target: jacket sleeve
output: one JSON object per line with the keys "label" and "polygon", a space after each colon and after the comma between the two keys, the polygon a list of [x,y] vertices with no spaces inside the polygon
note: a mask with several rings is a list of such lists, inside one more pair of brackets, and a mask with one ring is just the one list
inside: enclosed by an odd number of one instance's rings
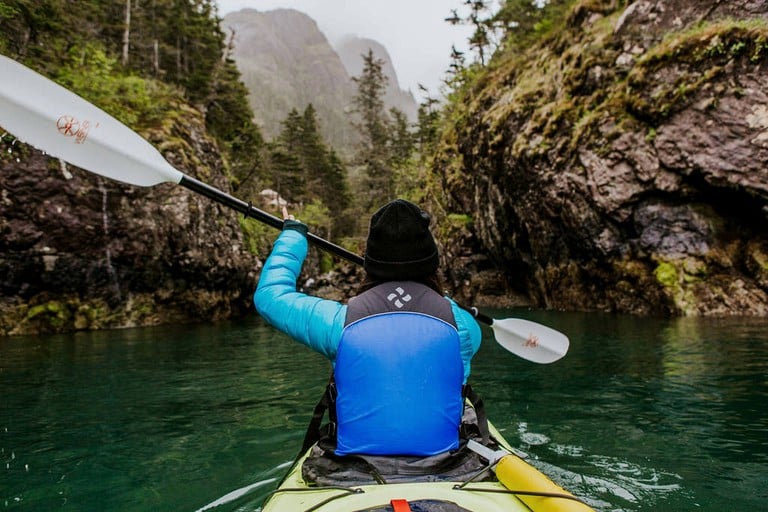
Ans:
{"label": "jacket sleeve", "polygon": [[474,317],[470,313],[459,306],[449,298],[459,334],[462,360],[464,365],[464,383],[466,383],[471,373],[471,360],[478,350],[481,343],[482,335],[480,327]]}
{"label": "jacket sleeve", "polygon": [[254,303],[257,311],[269,324],[334,361],[345,320],[347,306],[338,302],[311,296],[297,291],[297,280],[307,254],[308,246],[306,235],[299,229],[284,229],[274,244],[272,251],[264,265],[254,297]]}

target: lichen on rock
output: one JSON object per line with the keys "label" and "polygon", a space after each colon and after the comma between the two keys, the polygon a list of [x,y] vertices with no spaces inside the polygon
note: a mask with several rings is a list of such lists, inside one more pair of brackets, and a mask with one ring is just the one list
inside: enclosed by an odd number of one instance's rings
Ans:
{"label": "lichen on rock", "polygon": [[455,124],[446,131],[434,167],[447,194],[445,211],[469,213],[473,218],[472,233],[447,244],[454,254],[462,251],[451,245],[471,242],[488,254],[494,266],[505,270],[506,293],[526,296],[533,304],[546,307],[651,314],[706,315],[767,315],[768,309],[765,262],[768,221],[768,7],[765,2],[700,2],[685,0],[630,2],[576,1],[565,24],[522,52],[498,54],[452,111]]}

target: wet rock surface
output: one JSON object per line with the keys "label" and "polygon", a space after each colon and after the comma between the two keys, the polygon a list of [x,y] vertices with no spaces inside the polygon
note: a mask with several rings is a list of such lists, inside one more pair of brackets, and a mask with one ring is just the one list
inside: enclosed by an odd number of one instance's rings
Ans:
{"label": "wet rock surface", "polygon": [[[591,2],[574,10],[567,30],[533,50],[526,61],[506,69],[501,65],[475,93],[455,134],[456,141],[435,164],[450,195],[448,211],[472,212],[471,236],[453,238],[449,250],[457,254],[473,242],[492,259],[492,266],[505,272],[497,297],[524,296],[535,306],[648,314],[697,315],[768,315],[767,261],[768,247],[768,45],[768,2],[701,2],[679,1],[637,1],[619,11],[613,2]],[[470,266],[463,270],[469,297],[483,269]]]}
{"label": "wet rock surface", "polygon": [[[261,262],[245,249],[236,213],[171,183],[147,188],[128,186],[67,165],[6,136],[0,146],[0,284],[0,335],[122,327],[177,322],[210,321],[241,314],[249,309]],[[178,169],[223,190],[229,190],[215,144],[206,136],[201,115],[189,110],[182,138],[169,145],[173,134],[148,134],[155,146],[168,145],[164,155]]]}

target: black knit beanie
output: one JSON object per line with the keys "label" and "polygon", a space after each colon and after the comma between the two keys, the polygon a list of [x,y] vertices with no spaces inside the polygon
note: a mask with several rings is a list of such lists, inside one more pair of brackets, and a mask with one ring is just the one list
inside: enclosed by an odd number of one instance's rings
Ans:
{"label": "black knit beanie", "polygon": [[397,199],[380,208],[371,219],[364,260],[364,268],[371,277],[382,280],[401,280],[416,279],[428,276],[436,272],[439,264],[437,246],[429,230],[429,215],[414,204],[401,199]]}

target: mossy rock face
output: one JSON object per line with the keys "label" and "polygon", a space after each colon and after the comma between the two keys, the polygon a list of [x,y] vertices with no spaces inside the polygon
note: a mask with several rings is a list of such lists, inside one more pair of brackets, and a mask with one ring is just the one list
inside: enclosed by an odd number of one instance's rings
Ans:
{"label": "mossy rock face", "polygon": [[[632,103],[631,108],[636,114],[658,122],[689,106],[691,101],[699,97],[700,92],[708,90],[711,95],[708,102],[700,105],[704,108],[716,109],[720,97],[738,91],[723,78],[732,73],[732,67],[738,61],[748,66],[768,62],[768,21],[760,19],[747,21],[725,20],[710,24],[704,23],[679,32],[673,32],[660,43],[641,56],[631,70],[627,81],[629,88],[628,97]],[[711,87],[718,83],[720,87]]]}
{"label": "mossy rock face", "polygon": [[661,262],[654,271],[657,280],[663,287],[671,289],[677,288],[680,286],[678,273],[676,268],[672,263],[666,262]]}
{"label": "mossy rock face", "polygon": [[27,312],[24,324],[36,326],[37,330],[41,332],[61,332],[70,329],[72,318],[72,313],[69,306],[57,301],[51,301],[46,303],[31,307]]}
{"label": "mossy rock face", "polygon": [[[433,169],[444,178],[446,211],[464,212],[473,218],[470,235],[453,238],[454,243],[477,244],[517,287],[509,293],[524,293],[538,306],[658,314],[765,314],[768,304],[764,241],[768,230],[768,3],[749,2],[749,6],[679,0],[622,3],[593,1],[575,2],[566,21],[527,47],[496,54],[488,68],[454,97],[461,103],[450,107],[455,125],[447,130]],[[447,247],[452,254],[462,253],[461,247]]]}
{"label": "mossy rock face", "polygon": [[231,317],[237,308],[247,309],[245,302],[234,302],[226,292],[212,290],[204,291],[189,289],[180,293],[174,290],[158,289],[151,293],[133,294],[124,301],[111,303],[102,299],[84,300],[75,296],[69,296],[34,304],[19,303],[11,304],[8,300],[0,306],[0,335],[50,334],[86,330],[92,330],[177,323],[198,322],[202,320],[218,320]]}
{"label": "mossy rock face", "polygon": [[[262,252],[258,235],[246,241],[236,214],[206,198],[169,183],[147,188],[128,186],[67,165],[5,138],[0,143],[0,154],[14,156],[0,160],[0,189],[7,192],[0,199],[0,222],[3,228],[0,274],[4,279],[0,304],[0,334],[45,333],[208,320],[245,314],[253,308],[251,298],[256,286],[259,258],[251,249]],[[207,183],[226,192],[230,186],[216,144],[206,133],[203,114],[188,107],[180,107],[175,122],[147,129],[145,134],[158,147],[164,140],[172,141],[164,154],[174,167],[193,177],[204,176]]]}
{"label": "mossy rock face", "polygon": [[[96,329],[113,326],[115,313],[111,311],[107,304],[99,300],[84,303],[76,296],[61,296],[53,300],[49,300],[50,294],[44,294],[34,300],[32,304],[18,303],[10,308],[8,302],[2,309],[2,321],[0,325],[0,334],[47,334]],[[44,300],[39,304],[37,300]]]}
{"label": "mossy rock face", "polygon": [[719,268],[712,262],[710,267],[707,262],[723,261],[722,258],[708,256],[702,259],[686,258],[667,260],[660,259],[654,271],[654,275],[663,291],[679,314],[690,316],[704,315],[751,314],[763,315],[768,314],[765,287],[757,280],[750,280],[739,277],[734,278],[734,270],[730,267]]}
{"label": "mossy rock face", "polygon": [[768,289],[768,240],[765,239],[761,240],[755,240],[748,244],[746,251],[746,268],[763,289]]}

